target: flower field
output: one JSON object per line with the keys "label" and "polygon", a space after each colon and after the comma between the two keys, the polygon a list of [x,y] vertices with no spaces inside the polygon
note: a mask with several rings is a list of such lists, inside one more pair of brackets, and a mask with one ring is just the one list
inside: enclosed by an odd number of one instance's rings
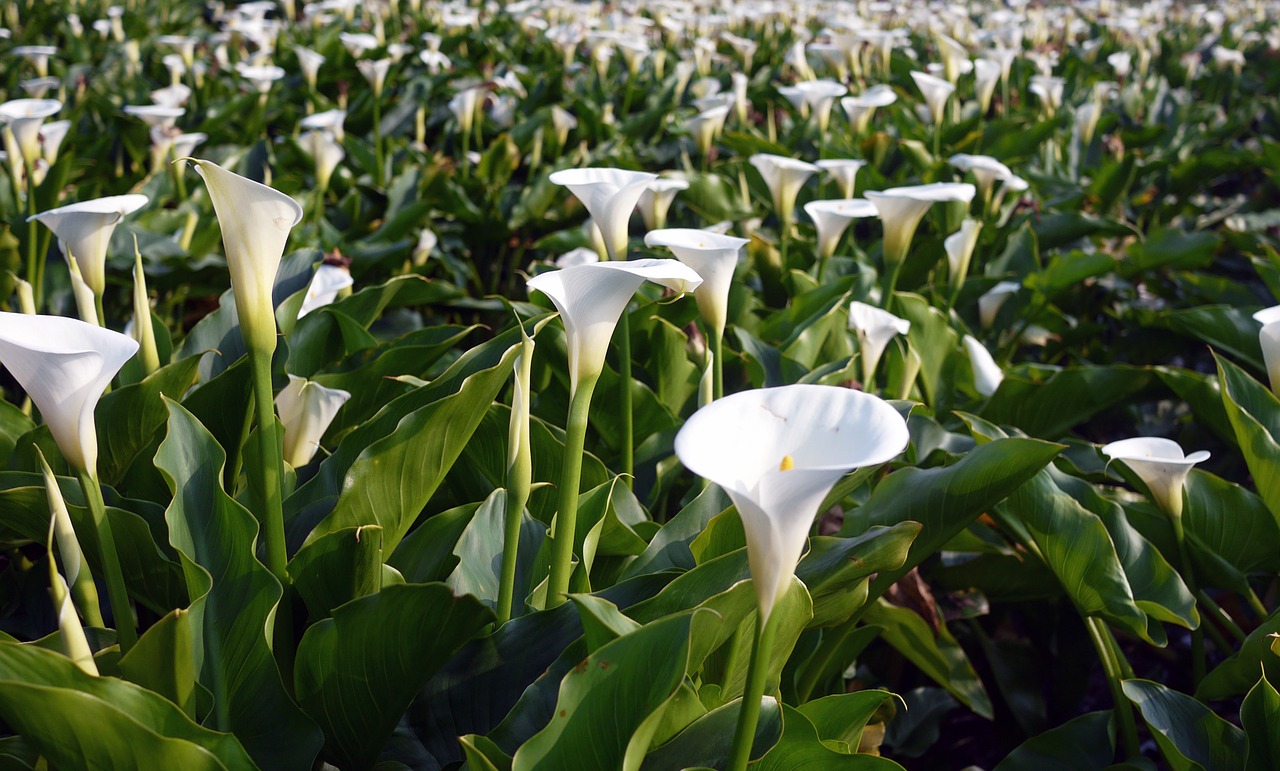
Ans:
{"label": "flower field", "polygon": [[829,769],[1278,769],[1280,756],[1280,6],[1270,0],[1037,3],[796,2],[314,0],[191,3],[12,0],[0,18],[0,769],[758,770]]}

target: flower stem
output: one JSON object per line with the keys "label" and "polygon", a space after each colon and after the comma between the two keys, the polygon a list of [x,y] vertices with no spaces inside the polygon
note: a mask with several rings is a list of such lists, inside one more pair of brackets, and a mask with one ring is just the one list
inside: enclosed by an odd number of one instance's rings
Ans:
{"label": "flower stem", "polygon": [[282,595],[276,611],[274,651],[286,684],[292,681],[293,662],[292,615],[282,504],[283,448],[278,434],[271,377],[271,351],[253,349],[250,354],[254,399],[257,420],[260,464],[255,473],[250,475],[251,482],[256,478],[259,487],[262,520],[266,543],[267,567],[281,585]]}
{"label": "flower stem", "polygon": [[743,771],[748,764],[758,721],[768,673],[769,656],[773,646],[777,623],[774,617],[763,620],[757,615],[754,641],[733,743],[727,766],[728,771]]}
{"label": "flower stem", "polygon": [[723,354],[722,356],[723,344],[722,335],[717,334],[713,334],[710,341],[713,359],[713,400],[722,398],[724,394],[723,371]]}
{"label": "flower stem", "polygon": [[528,390],[531,378],[532,339],[525,337],[521,357],[517,362],[515,375],[516,385],[512,401],[509,458],[506,479],[507,487],[505,501],[506,505],[502,564],[496,612],[499,627],[511,618],[514,599],[521,527],[524,509],[529,499],[532,480],[532,453],[531,449]]}
{"label": "flower stem", "polygon": [[105,578],[107,583],[108,595],[116,627],[121,653],[126,654],[137,641],[137,634],[124,578],[100,486],[95,474],[78,468],[77,474],[97,530]]}
{"label": "flower stem", "polygon": [[1113,700],[1117,722],[1126,757],[1133,758],[1141,757],[1135,720],[1131,706],[1123,692],[1121,684],[1121,667],[1107,638],[1108,634],[1102,621],[1092,617],[1085,617],[1085,624],[1104,669]]}
{"label": "flower stem", "polygon": [[[1189,550],[1187,546],[1185,532],[1180,514],[1171,514],[1171,519],[1178,551],[1182,577],[1193,596],[1198,595],[1198,586],[1194,576]],[[1203,626],[1205,622],[1202,618],[1201,625],[1191,632],[1193,677],[1193,685],[1198,686],[1205,676],[1207,669],[1204,642],[1204,631]]]}
{"label": "flower stem", "polygon": [[571,399],[565,436],[565,449],[559,493],[559,503],[552,534],[552,555],[545,600],[545,608],[553,608],[563,603],[568,590],[572,564],[581,471],[591,398],[599,377],[597,373],[579,381]]}
{"label": "flower stem", "polygon": [[376,187],[381,187],[383,182],[384,167],[383,156],[383,139],[381,129],[381,111],[379,94],[375,94],[373,106],[373,125],[375,160],[375,168],[374,179]]}
{"label": "flower stem", "polygon": [[26,199],[28,214],[28,228],[27,279],[32,285],[37,313],[43,308],[44,300],[44,258],[39,252],[38,245],[38,224],[36,220],[32,219],[36,213],[35,188],[33,176],[33,165],[24,158],[23,160],[25,172]]}
{"label": "flower stem", "polygon": [[632,382],[631,341],[629,314],[624,310],[618,326],[620,405],[622,416],[621,460],[623,480],[627,487],[631,487],[634,473],[634,440]]}

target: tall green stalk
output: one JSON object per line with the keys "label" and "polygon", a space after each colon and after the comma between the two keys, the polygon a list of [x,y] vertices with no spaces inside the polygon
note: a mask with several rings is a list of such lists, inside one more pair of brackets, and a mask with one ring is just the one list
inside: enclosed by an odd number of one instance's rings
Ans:
{"label": "tall green stalk", "polygon": [[556,607],[565,601],[571,575],[582,462],[591,398],[600,376],[596,373],[579,381],[571,399],[565,436],[565,449],[559,493],[559,504],[552,535],[552,557],[546,592],[546,608]]}
{"label": "tall green stalk", "polygon": [[508,455],[506,503],[502,564],[496,612],[498,626],[511,619],[514,602],[516,573],[523,512],[529,498],[532,481],[532,454],[529,430],[531,365],[534,346],[533,339],[524,334],[522,341],[522,351],[516,365],[514,394],[512,400]]}
{"label": "tall green stalk", "polygon": [[625,309],[618,325],[618,334],[620,390],[619,399],[622,416],[621,461],[624,484],[631,488],[634,472],[634,438],[632,382],[631,342],[629,316]]}
{"label": "tall green stalk", "polygon": [[710,340],[712,356],[713,375],[713,399],[721,399],[724,395],[723,368],[723,344],[722,335],[713,333]]}
{"label": "tall green stalk", "polygon": [[282,504],[283,451],[275,414],[274,395],[271,379],[271,351],[256,349],[250,352],[254,400],[257,421],[260,465],[249,477],[258,484],[266,548],[267,567],[281,585],[283,594],[276,612],[274,649],[281,671],[287,682],[291,680],[293,665],[292,615],[289,588],[291,583],[287,570],[287,554]]}
{"label": "tall green stalk", "polygon": [[[1198,586],[1195,578],[1180,512],[1170,515],[1178,551],[1182,578],[1194,597],[1198,592]],[[1205,676],[1207,669],[1204,641],[1204,626],[1208,621],[1202,618],[1200,626],[1191,631],[1193,682],[1197,687]]]}
{"label": "tall green stalk", "polygon": [[762,621],[758,614],[751,656],[734,738],[727,766],[728,771],[744,771],[749,761],[768,675],[769,661],[777,626],[776,615],[771,614],[767,620]]}
{"label": "tall green stalk", "polygon": [[1085,616],[1085,624],[1103,667],[1114,704],[1114,710],[1119,728],[1121,743],[1127,758],[1137,758],[1141,755],[1133,709],[1123,691],[1121,681],[1123,666],[1109,640],[1109,632],[1102,621],[1093,617]]}
{"label": "tall green stalk", "polygon": [[115,622],[121,653],[126,654],[137,641],[136,628],[125,582],[100,486],[95,474],[78,468],[77,474],[96,527],[99,540],[104,576],[107,582],[108,596]]}

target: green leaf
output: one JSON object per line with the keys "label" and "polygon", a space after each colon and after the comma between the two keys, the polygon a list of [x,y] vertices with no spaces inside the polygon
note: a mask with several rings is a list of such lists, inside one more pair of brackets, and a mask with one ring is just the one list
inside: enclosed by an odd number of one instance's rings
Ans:
{"label": "green leaf", "polygon": [[17,407],[4,400],[0,400],[0,458],[8,458],[12,453],[19,439],[24,435],[35,428],[34,422]]}
{"label": "green leaf", "polygon": [[1190,771],[1197,768],[1206,771],[1233,771],[1243,767],[1248,743],[1243,731],[1215,714],[1199,701],[1148,680],[1135,679],[1122,681],[1123,692],[1139,710],[1151,731],[1165,759],[1175,771]]}
{"label": "green leaf", "polygon": [[1250,310],[1226,306],[1205,306],[1185,310],[1153,312],[1144,325],[1166,328],[1188,337],[1202,342],[1247,364],[1255,371],[1265,371],[1258,335],[1259,326],[1252,318]]}
{"label": "green leaf", "polygon": [[252,769],[256,766],[234,736],[211,731],[196,724],[177,707],[151,691],[127,681],[88,675],[63,655],[31,646],[0,642],[0,718],[58,768],[83,768],[91,760],[95,768]]}
{"label": "green leaf", "polygon": [[166,512],[172,546],[179,551],[191,598],[190,612],[200,683],[214,693],[215,705],[214,725],[234,732],[255,760],[267,768],[308,769],[323,742],[319,730],[288,697],[267,640],[268,620],[281,596],[279,583],[253,555],[259,527],[252,515],[223,491],[220,480],[225,455],[206,429],[182,405],[166,400],[169,413],[168,432],[154,460],[173,492],[173,500]]}
{"label": "green leaf", "polygon": [[551,723],[521,746],[512,762],[515,770],[543,768],[590,771],[621,767],[634,733],[677,691],[689,664],[689,639],[694,623],[694,613],[675,615],[649,624],[596,650],[563,678]]}
{"label": "green leaf", "polygon": [[1254,686],[1259,673],[1264,670],[1269,680],[1280,677],[1280,659],[1273,650],[1274,634],[1280,634],[1280,613],[1274,613],[1248,634],[1245,641],[1235,653],[1209,672],[1199,685],[1195,696],[1207,702],[1231,698],[1244,694]]}
{"label": "green leaf", "polygon": [[332,532],[307,544],[289,561],[288,572],[312,619],[318,620],[330,617],[334,608],[353,600],[377,592],[381,587],[383,560],[381,528],[375,525],[343,529]]}
{"label": "green leaf", "polygon": [[[448,373],[433,383],[391,403],[378,415],[385,419],[399,402],[427,403],[406,413],[390,433],[363,447],[345,472],[345,480],[333,511],[309,534],[308,542],[336,530],[374,524],[383,526],[384,549],[395,549],[458,458],[489,407],[508,380],[519,346],[511,345],[496,364],[455,382]],[[351,433],[326,463],[340,463],[346,444],[370,438],[363,431],[370,423]]]}
{"label": "green leaf", "polygon": [[861,532],[875,525],[890,526],[909,521],[919,521],[924,528],[912,543],[906,560],[900,568],[881,572],[872,584],[871,597],[879,597],[898,579],[965,529],[981,514],[1002,500],[1052,460],[1063,446],[1032,439],[1006,438],[991,441],[972,450],[953,466],[932,469],[904,468],[891,473],[877,485],[867,503],[846,517],[845,531]]}
{"label": "green leaf", "polygon": [[814,602],[812,626],[828,626],[843,622],[867,601],[866,580],[872,575],[901,567],[908,555],[911,543],[922,530],[920,523],[907,521],[888,528],[873,527],[855,537],[812,537],[808,550],[797,567],[796,575],[808,588]]}
{"label": "green leaf", "polygon": [[1240,710],[1240,717],[1247,739],[1246,771],[1270,771],[1280,766],[1280,694],[1263,676],[1245,697]]}
{"label": "green leaf", "polygon": [[[741,700],[737,700],[712,710],[693,722],[673,739],[650,752],[642,765],[642,771],[683,771],[692,767],[722,768],[727,762],[732,746]],[[751,759],[758,759],[777,743],[782,734],[782,715],[779,702],[775,698],[764,696],[750,754]]]}
{"label": "green leaf", "polygon": [[188,717],[194,719],[201,717],[197,710],[198,697],[208,697],[207,693],[197,692],[194,643],[190,612],[178,609],[163,617],[146,631],[131,650],[119,662],[119,672],[124,678],[160,695],[181,708]]}
{"label": "green leaf", "polygon": [[1255,485],[1269,510],[1280,522],[1280,402],[1272,392],[1229,361],[1215,354],[1224,404]]}
{"label": "green leaf", "polygon": [[895,293],[896,308],[911,325],[907,336],[910,346],[921,358],[920,380],[926,401],[935,408],[941,398],[953,357],[960,346],[960,337],[952,328],[946,316],[918,294]]}
{"label": "green leaf", "polygon": [[138,383],[114,390],[102,398],[96,411],[96,423],[99,451],[98,471],[103,482],[114,485],[119,481],[137,456],[151,444],[156,434],[164,424],[168,414],[162,397],[179,400],[196,381],[199,358],[193,356],[159,369]]}
{"label": "green leaf", "polygon": [[868,607],[862,618],[866,624],[882,627],[881,637],[923,672],[978,714],[990,719],[994,717],[993,707],[982,683],[963,649],[943,625],[936,635],[924,618],[912,610],[895,606],[882,599]]}
{"label": "green leaf", "polygon": [[299,644],[295,669],[295,689],[302,707],[324,728],[326,754],[342,768],[365,768],[372,765],[416,693],[458,648],[494,619],[491,613],[473,598],[455,597],[448,587],[440,583],[394,585],[335,609],[333,616],[310,627]]}
{"label": "green leaf", "polygon": [[[471,595],[491,608],[496,608],[504,549],[504,538],[507,504],[506,491],[499,487],[478,508],[456,542],[454,553],[458,558],[458,564],[445,581],[456,593]],[[547,534],[545,526],[522,513],[522,521],[517,549],[516,598],[523,598],[530,587],[534,559]],[[516,613],[520,612],[521,605],[517,604]]]}
{"label": "green leaf", "polygon": [[784,704],[782,710],[783,734],[775,746],[757,763],[751,767],[754,771],[890,771],[903,769],[900,765],[886,758],[866,754],[841,752],[831,748],[821,740],[815,727],[804,714]]}
{"label": "green leaf", "polygon": [[673,568],[687,571],[697,566],[690,546],[712,519],[733,506],[727,495],[718,485],[708,485],[674,517],[670,519],[652,539],[643,553],[630,563],[621,575],[622,579]]}
{"label": "green leaf", "polygon": [[1085,714],[1027,740],[997,765],[994,771],[1043,771],[1047,768],[1057,771],[1095,771],[1110,765],[1114,755],[1114,734],[1111,711],[1099,711]]}
{"label": "green leaf", "polygon": [[814,725],[817,734],[823,742],[836,741],[848,746],[851,751],[857,751],[864,728],[886,702],[897,698],[894,694],[883,690],[865,690],[850,693],[831,695],[798,705],[796,709]]}
{"label": "green leaf", "polygon": [[981,416],[997,424],[1016,426],[1030,435],[1054,440],[1109,407],[1132,396],[1147,386],[1153,377],[1146,369],[1118,365],[1105,367],[1085,366],[1062,368],[1044,366],[1016,368],[1007,372],[999,387],[982,409]]}

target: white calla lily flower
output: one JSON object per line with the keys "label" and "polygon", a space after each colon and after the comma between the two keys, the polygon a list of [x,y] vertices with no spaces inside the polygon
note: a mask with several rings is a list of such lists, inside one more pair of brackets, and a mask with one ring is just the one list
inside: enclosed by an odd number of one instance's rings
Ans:
{"label": "white calla lily flower", "polygon": [[976,193],[976,187],[967,183],[933,183],[922,185],[898,187],[877,192],[871,190],[865,194],[867,199],[873,203],[878,211],[884,226],[884,258],[887,265],[898,265],[905,259],[919,222],[934,203],[954,201],[970,203]]}
{"label": "white calla lily flower", "polygon": [[56,100],[42,99],[15,99],[0,104],[0,123],[7,124],[14,137],[23,158],[28,163],[34,164],[37,159],[41,157],[40,131],[45,119],[51,117],[62,109],[62,104]]}
{"label": "white calla lily flower", "polygon": [[839,478],[855,468],[888,462],[904,450],[909,439],[906,423],[897,410],[878,397],[862,392],[829,386],[801,384],[742,392],[721,398],[696,412],[677,434],[674,451],[687,468],[723,488],[736,506],[746,534],[748,557],[762,624],[789,584],[802,553],[819,506]]}
{"label": "white calla lily flower", "polygon": [[980,325],[985,329],[993,325],[999,310],[1007,299],[1021,289],[1022,285],[1018,282],[1010,281],[1001,281],[996,284],[978,299]]}
{"label": "white calla lily flower", "polygon": [[974,61],[974,89],[983,116],[989,111],[995,88],[998,84],[1002,73],[1002,69],[1000,63],[992,59],[984,58],[979,58]]}
{"label": "white calla lily flower", "polygon": [[626,259],[628,224],[632,213],[645,190],[658,178],[655,174],[610,168],[561,169],[548,177],[552,183],[566,187],[583,203],[604,239],[607,254],[612,261]]}
{"label": "white calla lily flower", "polygon": [[920,91],[928,107],[932,122],[935,128],[942,124],[947,102],[955,90],[955,86],[946,80],[924,72],[912,71],[911,75],[917,87]]}
{"label": "white calla lily flower", "polygon": [[743,248],[750,240],[694,229],[675,228],[650,231],[644,239],[647,246],[662,246],[668,248],[680,262],[692,268],[702,279],[694,291],[695,297],[701,316],[717,337],[723,335],[727,320],[728,298],[734,274]]}
{"label": "white calla lily flower", "polygon": [[874,388],[875,375],[879,362],[889,342],[897,335],[906,335],[910,328],[910,322],[880,308],[854,300],[849,307],[849,328],[853,330],[858,338],[863,384],[863,390],[870,391]]}
{"label": "white calla lily flower", "polygon": [[1186,456],[1178,443],[1168,439],[1152,437],[1140,437],[1113,442],[1103,446],[1100,451],[1110,458],[1123,461],[1146,485],[1155,503],[1165,512],[1175,518],[1180,516],[1183,508],[1183,487],[1186,477],[1193,466],[1210,458],[1210,452],[1201,450]]}
{"label": "white calla lily flower", "polygon": [[566,332],[571,384],[571,391],[576,392],[580,383],[597,377],[603,369],[609,343],[619,319],[636,290],[648,279],[679,293],[696,290],[703,279],[691,268],[676,260],[643,259],[631,261],[613,261],[582,265],[542,273],[528,280],[527,287],[547,294],[560,313]]}
{"label": "white calla lily flower", "polygon": [[860,135],[864,134],[876,109],[893,104],[897,100],[897,96],[890,86],[882,84],[870,87],[857,96],[846,96],[841,99],[840,103],[853,127],[855,135]]}
{"label": "white calla lily flower", "polygon": [[814,162],[818,167],[835,179],[841,190],[842,197],[846,199],[853,199],[856,185],[856,176],[859,170],[866,165],[866,161],[858,159],[825,159]]}
{"label": "white calla lily flower", "polygon": [[795,202],[800,189],[809,177],[820,170],[816,165],[783,156],[767,154],[756,154],[749,157],[749,161],[759,172],[768,186],[775,211],[784,230],[790,226]]}
{"label": "white calla lily flower", "polygon": [[95,476],[98,450],[94,413],[98,401],[114,376],[138,349],[138,343],[128,336],[74,319],[61,317],[0,312],[0,360],[35,403],[63,455],[70,464]]}
{"label": "white calla lily flower", "polygon": [[876,206],[866,199],[850,198],[807,202],[804,206],[805,211],[814,223],[817,231],[818,253],[820,261],[833,255],[841,237],[852,219],[880,216]]}
{"label": "white calla lily flower", "polygon": [[341,291],[354,285],[353,279],[348,269],[336,265],[322,264],[317,270],[312,279],[298,314],[298,319],[319,308],[333,303]]}
{"label": "white calla lily flower", "polygon": [[60,248],[69,261],[74,258],[83,279],[96,296],[101,296],[105,290],[105,263],[110,239],[118,222],[126,215],[136,211],[148,203],[148,197],[139,193],[100,198],[71,204],[39,213],[30,218],[40,222],[50,229],[58,239]]}
{"label": "white calla lily flower", "polygon": [[639,200],[639,208],[647,231],[665,228],[667,215],[676,195],[680,192],[689,188],[689,181],[682,176],[676,176],[664,176],[654,180],[641,194]]}
{"label": "white calla lily flower", "polygon": [[276,330],[272,292],[277,272],[290,231],[303,218],[303,209],[292,197],[227,170],[209,160],[187,159],[193,162],[206,184],[219,222],[244,342],[250,350],[274,351]]}
{"label": "white calla lily flower", "polygon": [[969,335],[964,335],[963,342],[970,360],[975,388],[979,394],[988,398],[996,392],[1004,378],[1003,372],[990,353],[981,342]]}
{"label": "white calla lily flower", "polygon": [[1258,334],[1270,383],[1273,392],[1280,396],[1280,304],[1257,312],[1252,317],[1263,326]]}
{"label": "white calla lily flower", "polygon": [[967,275],[973,252],[982,228],[982,222],[967,217],[962,223],[960,229],[946,238],[943,242],[948,261],[951,283],[958,288],[963,282]]}
{"label": "white calla lily flower", "polygon": [[284,460],[296,469],[309,464],[320,447],[320,441],[339,410],[352,395],[346,390],[328,388],[297,376],[289,375],[289,384],[276,396],[275,401],[281,422],[284,427]]}

